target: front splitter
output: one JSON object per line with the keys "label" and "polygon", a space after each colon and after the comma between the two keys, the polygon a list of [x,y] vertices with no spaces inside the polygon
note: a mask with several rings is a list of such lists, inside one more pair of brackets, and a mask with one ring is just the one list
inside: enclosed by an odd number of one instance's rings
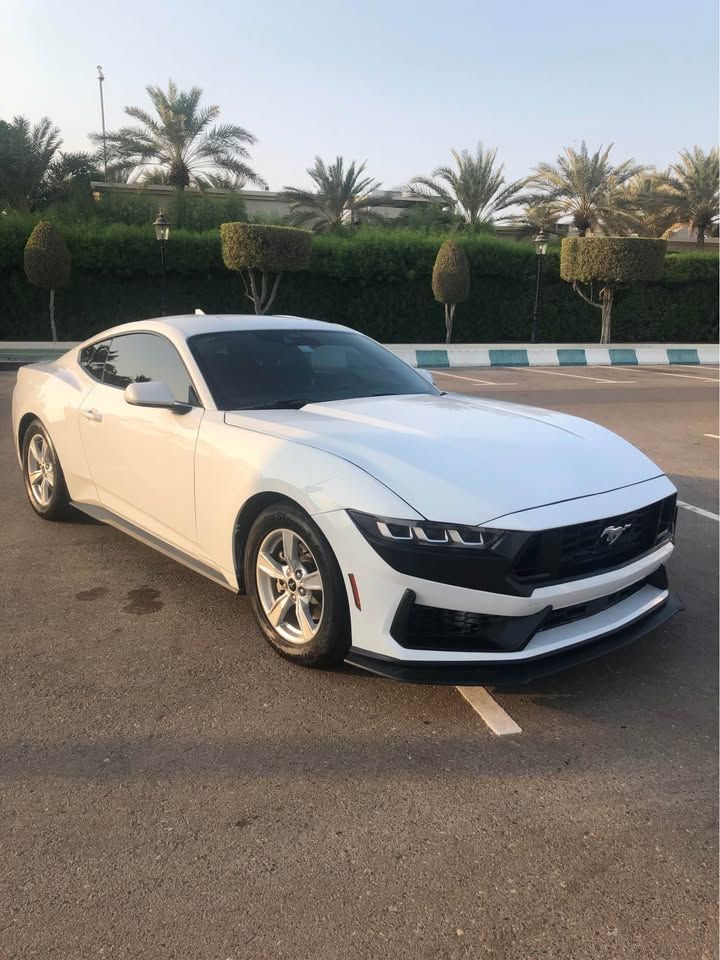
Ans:
{"label": "front splitter", "polygon": [[346,658],[347,663],[380,676],[409,683],[462,686],[511,686],[526,684],[593,660],[620,649],[651,632],[669,620],[682,609],[682,605],[675,595],[670,595],[661,607],[644,617],[618,630],[564,649],[530,659],[503,663],[468,661],[404,661],[351,648]]}

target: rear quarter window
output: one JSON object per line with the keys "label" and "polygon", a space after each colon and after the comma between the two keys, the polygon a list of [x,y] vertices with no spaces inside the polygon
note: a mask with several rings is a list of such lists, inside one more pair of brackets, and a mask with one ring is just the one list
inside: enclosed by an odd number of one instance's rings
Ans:
{"label": "rear quarter window", "polygon": [[104,372],[105,364],[107,360],[111,342],[110,340],[104,340],[96,343],[84,348],[80,351],[79,360],[80,365],[86,372],[89,376],[98,381],[102,382]]}

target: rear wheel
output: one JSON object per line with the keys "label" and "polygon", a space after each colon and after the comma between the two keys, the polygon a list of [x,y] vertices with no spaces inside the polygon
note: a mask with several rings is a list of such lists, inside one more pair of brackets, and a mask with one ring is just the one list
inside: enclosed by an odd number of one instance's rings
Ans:
{"label": "rear wheel", "polygon": [[252,525],[245,552],[245,581],[255,617],[261,630],[274,649],[284,657],[308,666],[325,666],[341,662],[349,651],[350,639],[348,604],[341,575],[333,552],[323,534],[305,513],[291,503],[278,503],[263,511]]}
{"label": "rear wheel", "polygon": [[51,520],[62,519],[70,513],[70,501],[61,466],[54,447],[46,430],[39,420],[33,420],[24,434],[22,448],[22,460],[26,494],[35,512],[44,519]]}

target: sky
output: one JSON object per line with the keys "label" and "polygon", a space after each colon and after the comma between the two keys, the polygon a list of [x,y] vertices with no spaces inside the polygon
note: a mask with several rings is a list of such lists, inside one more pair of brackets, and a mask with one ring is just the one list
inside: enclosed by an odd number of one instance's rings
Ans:
{"label": "sky", "polygon": [[317,156],[367,161],[367,172],[389,190],[450,160],[450,149],[474,148],[479,141],[497,148],[508,180],[526,176],[537,162],[554,160],[565,146],[615,144],[611,157],[617,162],[629,158],[663,168],[684,148],[699,144],[707,149],[718,142],[718,6],[716,0],[542,0],[453,0],[447,5],[417,0],[270,0],[254,1],[125,0],[120,4],[64,0],[0,0],[4,36],[0,67],[0,119],[22,114],[35,121],[46,114],[60,127],[66,151],[88,149],[87,132],[101,129],[96,64],[103,66],[107,129],[124,124],[124,105],[147,105],[146,84],[164,85],[171,76],[181,88],[202,86],[206,103],[220,105],[222,120],[243,126],[258,138],[250,163],[274,188],[308,185],[306,170]]}

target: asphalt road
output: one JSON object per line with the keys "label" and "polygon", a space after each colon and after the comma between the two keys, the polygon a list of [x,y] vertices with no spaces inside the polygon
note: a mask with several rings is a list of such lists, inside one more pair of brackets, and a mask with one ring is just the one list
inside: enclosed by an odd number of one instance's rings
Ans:
{"label": "asphalt road", "polygon": [[[717,639],[717,522],[683,509],[670,577],[688,609],[660,631],[615,655],[497,699],[523,729],[517,736],[495,737],[453,688],[405,686],[348,671],[316,672],[295,668],[272,654],[252,625],[246,602],[108,527],[88,522],[44,523],[27,506],[9,435],[9,399],[15,374],[0,376],[0,677],[0,958],[109,958],[201,960],[393,958],[531,960],[709,960],[716,957]],[[566,369],[549,373],[532,370],[454,370],[438,376],[439,386],[563,409],[604,423],[640,446],[672,475],[683,501],[717,513],[717,438],[717,369]]]}

